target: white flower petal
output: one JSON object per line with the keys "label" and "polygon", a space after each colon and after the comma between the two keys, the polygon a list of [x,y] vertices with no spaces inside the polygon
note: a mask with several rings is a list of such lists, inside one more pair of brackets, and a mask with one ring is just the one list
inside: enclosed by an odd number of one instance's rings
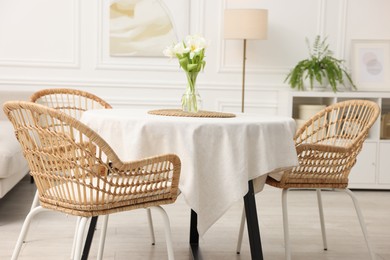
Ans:
{"label": "white flower petal", "polygon": [[[195,34],[186,36],[184,40],[180,42],[176,43],[169,47],[164,50],[164,55],[171,57],[176,57],[180,59],[184,58],[189,60],[190,63],[194,64],[198,64],[203,68],[204,67],[204,60],[203,62],[205,48],[207,47],[207,43],[205,39],[201,35]],[[187,68],[182,68],[185,70]],[[193,60],[196,59],[196,62]],[[203,66],[200,65],[203,64]]]}
{"label": "white flower petal", "polygon": [[171,46],[167,47],[167,48],[163,50],[163,54],[168,57],[172,58],[175,57],[175,52],[174,54],[173,48],[174,47]]}

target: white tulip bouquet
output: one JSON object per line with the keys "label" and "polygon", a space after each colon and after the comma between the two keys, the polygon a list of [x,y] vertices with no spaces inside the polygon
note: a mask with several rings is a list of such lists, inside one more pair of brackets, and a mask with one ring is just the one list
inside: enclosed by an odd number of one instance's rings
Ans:
{"label": "white tulip bouquet", "polygon": [[205,57],[205,50],[207,46],[206,40],[202,36],[198,35],[189,35],[184,40],[167,47],[163,52],[165,56],[178,59],[180,67],[186,72],[187,80],[188,84],[185,95],[193,95],[190,97],[186,98],[183,96],[182,100],[182,104],[183,110],[191,112],[197,112],[199,108],[198,107],[199,100],[197,100],[196,90],[195,86],[197,77],[199,72],[204,69],[206,63],[204,59]]}

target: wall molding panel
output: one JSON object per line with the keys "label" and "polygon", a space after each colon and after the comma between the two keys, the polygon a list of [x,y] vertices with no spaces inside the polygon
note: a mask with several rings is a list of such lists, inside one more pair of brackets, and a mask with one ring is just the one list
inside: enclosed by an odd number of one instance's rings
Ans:
{"label": "wall molding panel", "polygon": [[325,22],[327,10],[326,6],[327,2],[327,0],[318,0],[319,4],[318,6],[318,10],[317,29],[317,34],[324,38],[325,34],[325,29],[326,31],[325,24],[326,24]]}
{"label": "wall molding panel", "polygon": [[[154,81],[136,80],[132,81],[116,80],[104,80],[82,79],[63,79],[59,78],[55,79],[49,78],[26,78],[22,79],[18,78],[0,78],[0,86],[32,86],[51,87],[82,87],[128,89],[143,89],[148,91],[152,90],[157,91],[161,91],[162,88],[169,90],[181,90],[184,92],[185,88],[181,82],[167,80],[163,81],[162,80]],[[207,82],[207,84],[197,83],[199,91],[226,91],[241,92],[241,87],[239,84],[231,83]],[[285,85],[281,84],[246,84],[246,92],[262,92],[260,93],[274,92],[285,88]]]}
{"label": "wall molding panel", "polygon": [[348,0],[341,0],[339,3],[340,12],[338,30],[339,28],[338,35],[338,40],[337,51],[336,55],[340,58],[345,60],[346,56],[346,40],[348,11]]}
{"label": "wall molding panel", "polygon": [[15,58],[11,58],[5,59],[0,57],[0,66],[11,67],[21,67],[44,68],[49,68],[80,69],[80,9],[81,1],[72,0],[68,2],[71,3],[73,8],[72,7],[73,22],[71,26],[73,40],[72,41],[72,56],[67,59],[59,60],[61,59],[33,59]]}
{"label": "wall molding panel", "polygon": [[199,0],[195,1],[190,1],[191,3],[190,14],[189,14],[191,18],[190,27],[190,31],[188,31],[192,34],[197,33],[204,35],[205,29],[205,17],[206,19],[205,11],[206,7],[205,0]]}
{"label": "wall molding panel", "polygon": [[0,84],[5,86],[10,85],[20,85],[39,86],[46,87],[50,86],[59,87],[83,87],[106,88],[123,88],[127,89],[136,88],[140,88],[149,90],[151,89],[156,90],[160,90],[162,85],[166,89],[183,89],[183,85],[172,81],[135,81],[127,82],[129,81],[111,80],[94,80],[76,79],[72,80],[66,79],[35,79],[4,78],[0,78]]}

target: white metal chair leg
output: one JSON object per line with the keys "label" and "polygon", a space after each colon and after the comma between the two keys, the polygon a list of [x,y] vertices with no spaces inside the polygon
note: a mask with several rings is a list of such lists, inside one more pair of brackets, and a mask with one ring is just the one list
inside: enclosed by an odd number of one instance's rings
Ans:
{"label": "white metal chair leg", "polygon": [[84,238],[84,233],[86,226],[86,225],[88,218],[86,217],[82,217],[78,225],[78,229],[76,233],[76,245],[74,255],[74,260],[78,260],[81,259],[82,250]]}
{"label": "white metal chair leg", "polygon": [[351,197],[354,204],[355,208],[360,224],[366,243],[371,259],[374,260],[376,259],[375,255],[369,240],[368,235],[368,234],[364,220],[358,201],[355,195],[348,189],[335,189],[338,191],[343,191],[345,192]]}
{"label": "white metal chair leg", "polygon": [[319,210],[320,219],[322,235],[323,243],[324,250],[327,250],[327,242],[326,233],[324,217],[322,201],[321,193],[321,189],[316,189],[317,193],[318,206]]}
{"label": "white metal chair leg", "polygon": [[153,223],[152,216],[150,208],[147,208],[146,211],[147,211],[147,215],[149,226],[150,233],[152,245],[155,245],[155,237]]}
{"label": "white metal chair leg", "polygon": [[243,236],[245,223],[246,221],[245,207],[243,207],[242,215],[241,220],[240,227],[239,231],[237,244],[236,251],[237,254],[240,254],[242,243]]}
{"label": "white metal chair leg", "polygon": [[[34,197],[30,210],[31,211],[38,206],[39,206],[39,198],[38,191],[36,191]],[[28,230],[27,229],[25,236],[26,238],[27,234]],[[24,241],[22,242],[27,242],[25,241]]]}
{"label": "white metal chair leg", "polygon": [[38,191],[36,191],[34,197],[30,210],[30,211],[39,205],[39,198]]}
{"label": "white metal chair leg", "polygon": [[101,217],[103,217],[103,221],[101,231],[99,246],[97,258],[98,260],[102,260],[103,259],[103,255],[105,243],[106,234],[108,223],[109,215],[105,215]]}
{"label": "white metal chair leg", "polygon": [[40,207],[42,206],[37,206],[39,207],[36,207],[29,212],[23,224],[22,229],[20,233],[14,250],[12,255],[11,260],[16,260],[18,257],[24,240],[26,236],[31,222],[34,217],[38,214],[44,211],[47,211],[47,209]]}
{"label": "white metal chair leg", "polygon": [[74,235],[72,246],[70,259],[73,259],[74,257],[75,250],[77,239],[77,234],[79,226],[80,220],[81,222],[81,217],[77,217],[75,230]]}
{"label": "white metal chair leg", "polygon": [[287,195],[288,189],[283,189],[282,192],[282,201],[283,221],[284,232],[285,250],[285,256],[286,260],[291,260],[291,253],[290,244],[289,231],[288,220],[287,201]]}
{"label": "white metal chair leg", "polygon": [[169,218],[165,210],[160,206],[154,206],[151,208],[157,209],[161,214],[163,218],[164,223],[165,235],[167,247],[168,257],[169,260],[174,260],[174,253],[173,249],[172,236],[171,231]]}

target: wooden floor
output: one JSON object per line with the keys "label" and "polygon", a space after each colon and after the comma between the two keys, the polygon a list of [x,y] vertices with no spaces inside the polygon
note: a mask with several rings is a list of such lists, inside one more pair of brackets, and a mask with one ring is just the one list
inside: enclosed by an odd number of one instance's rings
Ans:
{"label": "wooden floor", "polygon": [[[346,194],[334,192],[323,192],[323,199],[328,239],[328,251],[323,251],[315,191],[293,191],[289,193],[290,227],[293,259],[306,260],[338,259],[365,260],[369,257],[352,202]],[[158,212],[153,212],[157,244],[151,246],[144,209],[111,215],[109,223],[104,259],[129,259],[136,260],[167,259],[162,222]],[[39,214],[33,222],[19,259],[37,259],[42,260],[69,259],[76,218],[53,212]],[[250,259],[248,240],[245,232],[243,248],[240,256],[235,253],[238,229],[242,210],[242,202],[238,202],[212,227],[200,241],[202,259],[231,260]],[[0,201],[0,259],[10,259],[18,235],[25,217],[29,210],[35,190],[27,177]],[[382,191],[354,191],[359,201],[367,224],[367,228],[378,260],[390,259],[390,192]],[[256,196],[259,215],[264,257],[270,260],[284,259],[280,190],[268,187],[264,190]],[[176,203],[165,207],[170,217],[176,259],[191,259],[188,243],[190,210],[181,196]],[[98,236],[96,236],[90,253],[90,260],[96,257]],[[100,226],[98,222],[96,235],[100,234]]]}

